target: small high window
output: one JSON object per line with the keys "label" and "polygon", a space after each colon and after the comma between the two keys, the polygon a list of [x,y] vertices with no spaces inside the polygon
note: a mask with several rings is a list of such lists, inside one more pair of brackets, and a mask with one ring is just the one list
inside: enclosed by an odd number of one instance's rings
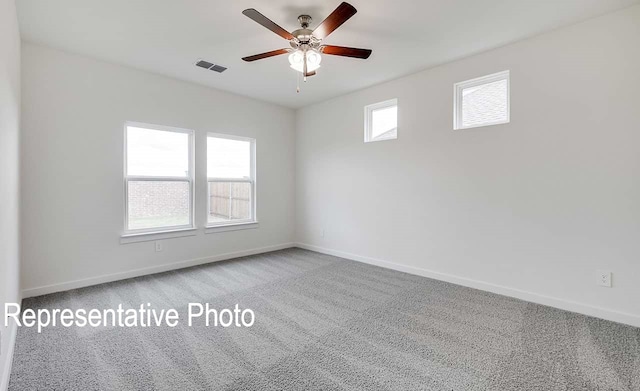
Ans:
{"label": "small high window", "polygon": [[397,99],[394,99],[386,101],[365,106],[365,134],[364,141],[369,142],[386,140],[397,139],[397,112],[398,106]]}
{"label": "small high window", "polygon": [[501,124],[510,122],[509,71],[502,72],[466,81],[454,84],[454,129],[464,129]]}

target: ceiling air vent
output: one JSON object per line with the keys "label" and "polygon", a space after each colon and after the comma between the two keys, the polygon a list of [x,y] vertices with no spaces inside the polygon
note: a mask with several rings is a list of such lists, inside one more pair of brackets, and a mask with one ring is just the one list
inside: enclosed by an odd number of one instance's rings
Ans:
{"label": "ceiling air vent", "polygon": [[214,66],[210,68],[210,70],[221,73],[223,72],[228,68],[218,65],[214,65]]}
{"label": "ceiling air vent", "polygon": [[217,65],[207,61],[203,60],[198,60],[195,64],[196,66],[213,71],[220,73],[224,72],[227,68],[220,65]]}

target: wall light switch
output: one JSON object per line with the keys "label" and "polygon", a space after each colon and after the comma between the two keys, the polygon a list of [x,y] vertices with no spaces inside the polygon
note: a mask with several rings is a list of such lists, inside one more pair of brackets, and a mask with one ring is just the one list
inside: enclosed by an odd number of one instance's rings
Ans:
{"label": "wall light switch", "polygon": [[163,243],[160,241],[155,241],[155,250],[156,252],[160,252],[163,251]]}
{"label": "wall light switch", "polygon": [[597,285],[605,287],[612,287],[612,273],[608,271],[600,270],[598,270],[596,274],[597,282],[596,280]]}

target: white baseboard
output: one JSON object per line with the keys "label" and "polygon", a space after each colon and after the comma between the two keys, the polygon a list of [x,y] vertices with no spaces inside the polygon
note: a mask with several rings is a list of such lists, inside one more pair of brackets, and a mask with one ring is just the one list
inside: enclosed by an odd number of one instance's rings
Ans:
{"label": "white baseboard", "polygon": [[61,283],[26,289],[22,291],[22,297],[26,298],[75,289],[110,282],[152,274],[174,270],[203,264],[263,253],[294,247],[295,243],[280,244],[228,253],[207,257],[143,268],[122,272]]}
{"label": "white baseboard", "polygon": [[297,243],[296,247],[382,267],[451,283],[516,298],[526,301],[599,318],[633,326],[640,327],[640,316],[628,313],[615,311],[582,303],[552,297],[536,293],[453,275],[376,259],[340,251],[303,243]]}
{"label": "white baseboard", "polygon": [[276,245],[222,254],[214,256],[184,261],[89,278],[22,290],[22,298],[31,297],[131,278],[209,263],[288,248],[296,247],[391,269],[412,274],[435,279],[520,299],[531,302],[599,318],[633,326],[640,327],[640,316],[558,298],[463,277],[400,264],[303,243],[286,243]]}
{"label": "white baseboard", "polygon": [[10,322],[9,328],[7,328],[9,335],[7,354],[5,358],[5,361],[1,367],[3,369],[1,374],[0,381],[0,391],[5,391],[8,389],[10,377],[13,361],[13,356],[15,345],[16,338],[17,334],[17,326],[14,322]]}

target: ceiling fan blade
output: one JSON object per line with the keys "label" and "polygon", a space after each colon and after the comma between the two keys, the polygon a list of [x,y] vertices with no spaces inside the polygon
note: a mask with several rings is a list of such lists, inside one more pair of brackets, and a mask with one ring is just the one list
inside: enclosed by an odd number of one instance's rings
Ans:
{"label": "ceiling fan blade", "polygon": [[312,32],[314,36],[319,39],[323,39],[325,38],[340,26],[355,14],[357,11],[353,6],[345,2],[343,2]]}
{"label": "ceiling fan blade", "polygon": [[242,58],[242,60],[247,61],[245,62],[250,62],[258,60],[275,56],[289,53],[290,49],[277,49],[279,50],[274,50],[272,51],[254,55]]}
{"label": "ceiling fan blade", "polygon": [[347,47],[327,45],[321,45],[320,49],[322,53],[326,54],[350,57],[355,58],[366,59],[372,54],[372,50],[368,49],[364,49]]}
{"label": "ceiling fan blade", "polygon": [[242,12],[243,14],[256,22],[277,34],[285,39],[289,40],[294,39],[293,35],[254,9],[252,7],[251,9],[247,9]]}

